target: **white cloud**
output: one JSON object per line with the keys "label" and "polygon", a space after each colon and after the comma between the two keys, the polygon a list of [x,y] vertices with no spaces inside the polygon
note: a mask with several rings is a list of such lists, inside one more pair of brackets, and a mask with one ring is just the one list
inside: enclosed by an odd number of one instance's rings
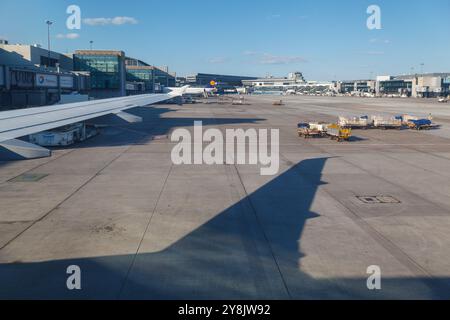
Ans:
{"label": "white cloud", "polygon": [[379,43],[390,44],[391,42],[391,41],[387,39],[385,40],[374,38],[373,38],[368,41],[371,43]]}
{"label": "white cloud", "polygon": [[210,59],[207,61],[211,64],[221,64],[225,63],[229,61],[229,59],[225,57],[215,57]]}
{"label": "white cloud", "polygon": [[87,19],[83,19],[83,23],[88,25],[93,26],[106,25],[111,23],[111,19],[109,18],[85,18]]}
{"label": "white cloud", "polygon": [[272,20],[281,18],[281,15],[279,14],[273,14],[267,17],[268,20]]}
{"label": "white cloud", "polygon": [[92,26],[97,26],[114,25],[118,26],[128,24],[138,24],[138,20],[132,17],[128,17],[124,16],[123,17],[105,18],[104,17],[98,18],[87,18],[83,19],[83,23]]}
{"label": "white cloud", "polygon": [[371,55],[384,55],[384,52],[382,51],[369,51],[368,54]]}
{"label": "white cloud", "polygon": [[67,39],[72,40],[77,39],[81,36],[79,34],[75,33],[71,33],[67,34],[57,34],[56,37],[58,39]]}
{"label": "white cloud", "polygon": [[261,58],[259,62],[259,63],[264,64],[280,65],[285,64],[292,64],[308,62],[302,57],[298,56],[279,56],[268,54],[264,54]]}
{"label": "white cloud", "polygon": [[247,50],[242,53],[242,54],[246,56],[254,56],[258,54],[257,52],[249,50]]}
{"label": "white cloud", "polygon": [[112,24],[115,25],[132,24],[138,24],[138,20],[132,17],[116,17],[112,19]]}

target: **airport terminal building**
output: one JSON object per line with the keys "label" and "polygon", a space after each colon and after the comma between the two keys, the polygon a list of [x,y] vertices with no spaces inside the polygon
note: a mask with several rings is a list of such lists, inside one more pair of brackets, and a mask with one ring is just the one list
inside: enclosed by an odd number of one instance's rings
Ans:
{"label": "airport terminal building", "polygon": [[204,87],[210,86],[210,83],[213,81],[220,86],[220,85],[225,86],[230,86],[239,87],[243,86],[243,82],[246,80],[253,80],[258,79],[255,77],[241,76],[225,75],[213,74],[197,73],[199,74],[191,75],[186,77],[186,84],[191,86]]}
{"label": "airport terminal building", "polygon": [[376,80],[362,80],[338,81],[333,84],[333,89],[336,93],[345,94],[359,95],[367,93],[379,96],[409,96],[417,98],[434,98],[442,96],[446,96],[450,94],[450,73],[434,73],[430,74],[421,74],[394,76],[385,75],[376,77]]}
{"label": "airport terminal building", "polygon": [[314,93],[318,91],[322,92],[330,90],[332,83],[330,82],[306,81],[302,73],[300,72],[293,72],[289,73],[287,77],[274,77],[270,76],[265,78],[259,78],[251,80],[244,80],[243,83],[244,86],[255,93],[283,93],[289,90],[293,90],[297,92]]}
{"label": "airport terminal building", "polygon": [[242,81],[244,86],[248,87],[252,87],[256,89],[260,89],[264,88],[273,89],[273,90],[288,87],[294,87],[298,85],[305,84],[306,82],[301,72],[293,72],[288,75],[288,77],[274,77],[270,76],[265,78],[255,78]]}
{"label": "airport terminal building", "polygon": [[4,41],[0,46],[0,105],[3,109],[38,106],[49,105],[60,102],[62,96],[76,92],[87,93],[90,88],[90,79],[89,74],[73,72],[73,66],[72,59],[68,56],[43,49],[39,46],[19,45],[10,45]]}
{"label": "airport terminal building", "polygon": [[66,98],[69,93],[77,92],[89,98],[99,99],[119,97],[138,94],[163,92],[164,87],[176,87],[176,76],[168,72],[168,67],[157,68],[137,59],[127,57],[123,51],[113,50],[78,50],[71,54],[62,54],[44,49],[39,45],[25,45],[19,44],[11,45],[5,40],[0,40],[0,106],[8,107],[24,107],[48,105],[60,102],[62,97]]}
{"label": "airport terminal building", "polygon": [[125,59],[126,71],[127,91],[127,95],[132,95],[146,93],[155,93],[162,92],[164,87],[176,87],[176,76],[168,72],[168,67],[160,68],[151,65],[141,60],[128,57]]}
{"label": "airport terminal building", "polygon": [[368,79],[364,80],[351,80],[339,81],[334,83],[333,88],[336,92],[344,94],[348,93],[349,94],[354,92],[375,93],[376,89],[376,81],[372,80],[366,80]]}
{"label": "airport terminal building", "polygon": [[407,81],[411,83],[411,93],[413,97],[422,98],[435,98],[441,96],[445,96],[450,95],[450,73],[433,73],[429,74],[418,75],[408,76],[399,76],[394,79],[401,81]]}

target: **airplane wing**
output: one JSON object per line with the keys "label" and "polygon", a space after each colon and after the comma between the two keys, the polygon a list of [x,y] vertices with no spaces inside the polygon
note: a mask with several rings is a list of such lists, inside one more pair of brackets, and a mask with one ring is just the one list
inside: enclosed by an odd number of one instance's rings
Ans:
{"label": "airplane wing", "polygon": [[1,146],[27,158],[45,157],[50,155],[50,151],[35,145],[16,139],[27,135],[41,132],[79,122],[111,114],[115,114],[124,119],[133,119],[133,116],[124,112],[125,110],[137,107],[141,107],[153,104],[174,98],[181,95],[186,91],[187,87],[183,87],[175,90],[167,94],[150,94],[99,100],[61,105],[58,105],[0,112],[0,146]]}

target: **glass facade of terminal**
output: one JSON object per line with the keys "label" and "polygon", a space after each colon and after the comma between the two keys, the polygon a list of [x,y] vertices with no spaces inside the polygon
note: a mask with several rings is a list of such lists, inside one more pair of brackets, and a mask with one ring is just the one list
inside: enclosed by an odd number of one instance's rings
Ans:
{"label": "glass facade of terminal", "polygon": [[341,85],[341,92],[344,93],[350,93],[354,91],[355,91],[355,82],[342,82]]}
{"label": "glass facade of terminal", "polygon": [[143,82],[145,85],[145,91],[148,92],[153,92],[154,90],[154,85],[153,80],[154,76],[154,71],[151,69],[128,69],[127,67],[127,74],[126,78],[127,82]]}
{"label": "glass facade of terminal", "polygon": [[242,80],[256,80],[256,77],[234,76],[227,75],[209,74],[204,74],[200,73],[195,75],[186,77],[189,84],[200,86],[209,86],[211,81],[215,81],[216,83],[220,83],[231,86],[243,86]]}
{"label": "glass facade of terminal", "polygon": [[176,81],[175,77],[157,68],[155,69],[154,70],[154,75],[155,79],[154,83],[157,84],[159,84],[166,87],[175,87],[176,83]]}
{"label": "glass facade of terminal", "polygon": [[380,82],[380,91],[383,93],[393,93],[393,94],[397,93],[401,93],[407,91],[411,91],[412,86],[412,82],[408,81],[400,80],[391,80],[389,81],[384,81]]}
{"label": "glass facade of terminal", "polygon": [[442,79],[442,94],[445,95],[450,94],[450,76],[447,76]]}
{"label": "glass facade of terminal", "polygon": [[92,89],[121,89],[121,71],[122,59],[120,56],[110,55],[76,55],[74,57],[74,69],[77,71],[86,71],[91,73],[91,85]]}

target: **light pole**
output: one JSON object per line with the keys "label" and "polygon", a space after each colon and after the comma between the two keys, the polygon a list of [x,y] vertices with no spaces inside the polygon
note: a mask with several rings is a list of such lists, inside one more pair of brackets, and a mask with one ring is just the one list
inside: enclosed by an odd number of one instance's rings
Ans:
{"label": "light pole", "polygon": [[90,43],[90,49],[92,52],[93,48],[93,45],[94,41],[91,40]]}
{"label": "light pole", "polygon": [[421,74],[423,77],[424,67],[424,63],[422,63],[420,64],[421,68]]}
{"label": "light pole", "polygon": [[53,23],[52,21],[48,20],[47,19],[46,23],[48,27],[48,55],[47,68],[49,67],[50,61],[50,51],[51,47],[50,40],[50,27]]}

